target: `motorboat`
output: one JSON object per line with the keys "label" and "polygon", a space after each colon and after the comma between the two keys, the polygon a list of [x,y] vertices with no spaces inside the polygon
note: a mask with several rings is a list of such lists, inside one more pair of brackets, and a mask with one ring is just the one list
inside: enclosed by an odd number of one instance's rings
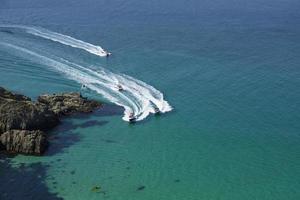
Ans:
{"label": "motorboat", "polygon": [[155,107],[154,110],[154,114],[158,115],[159,113],[160,115],[160,111],[158,107]]}
{"label": "motorboat", "polygon": [[106,57],[108,57],[112,55],[112,53],[108,52],[106,52]]}
{"label": "motorboat", "polygon": [[136,117],[132,111],[129,116],[129,122],[131,123],[136,121]]}
{"label": "motorboat", "polygon": [[122,86],[119,84],[117,86],[118,91],[123,91],[124,90]]}

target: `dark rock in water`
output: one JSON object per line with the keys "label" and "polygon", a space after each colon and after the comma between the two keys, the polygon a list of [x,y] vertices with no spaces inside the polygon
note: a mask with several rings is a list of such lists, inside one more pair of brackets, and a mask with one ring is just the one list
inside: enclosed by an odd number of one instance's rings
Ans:
{"label": "dark rock in water", "polygon": [[49,110],[44,106],[27,101],[20,101],[10,100],[4,99],[0,97],[0,132],[4,132],[12,129],[29,130],[47,130],[56,126],[59,122],[58,118],[53,112]]}
{"label": "dark rock in water", "polygon": [[0,135],[0,143],[3,149],[11,153],[20,153],[25,154],[40,155],[46,150],[47,146],[46,134],[39,130],[32,131],[24,130],[10,130]]}
{"label": "dark rock in water", "polygon": [[5,150],[12,153],[18,153],[38,155],[42,154],[45,150],[47,146],[47,140],[46,135],[42,132],[50,129],[59,124],[59,117],[63,115],[69,115],[78,112],[91,112],[102,105],[100,103],[93,100],[88,100],[80,95],[80,93],[67,93],[39,96],[37,102],[32,102],[30,98],[20,94],[15,94],[1,87],[0,88],[0,150]]}
{"label": "dark rock in water", "polygon": [[31,101],[31,99],[30,98],[20,94],[16,94],[11,92],[7,90],[2,87],[0,87],[0,97],[4,98],[9,99],[20,101]]}
{"label": "dark rock in water", "polygon": [[60,116],[63,115],[67,115],[72,114],[77,112],[81,112],[86,113],[91,112],[95,109],[100,107],[102,105],[98,102],[93,100],[88,100],[80,95],[80,93],[61,93],[63,94],[59,94],[47,95],[49,94],[39,96],[37,101],[48,106],[47,107],[51,110],[56,114]]}
{"label": "dark rock in water", "polygon": [[93,192],[97,192],[98,194],[101,190],[101,187],[99,186],[94,186],[91,190]]}
{"label": "dark rock in water", "polygon": [[17,94],[14,94],[0,87],[0,134],[7,131],[14,129],[27,130],[46,130],[51,128],[57,125],[59,121],[58,117],[50,110],[45,106],[38,103],[31,102],[29,98],[25,96]]}
{"label": "dark rock in water", "polygon": [[5,146],[0,142],[0,151],[1,151],[5,150]]}
{"label": "dark rock in water", "polygon": [[118,142],[113,140],[107,139],[101,139],[101,141],[103,141],[107,143],[116,143]]}
{"label": "dark rock in water", "polygon": [[137,188],[137,191],[140,191],[145,189],[147,187],[145,186],[141,186]]}

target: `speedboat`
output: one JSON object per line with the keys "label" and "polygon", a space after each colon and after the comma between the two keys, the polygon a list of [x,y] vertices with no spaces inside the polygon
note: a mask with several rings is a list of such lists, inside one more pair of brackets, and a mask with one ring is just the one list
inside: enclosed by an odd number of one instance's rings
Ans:
{"label": "speedboat", "polygon": [[106,52],[106,57],[108,57],[112,55],[112,53],[108,52]]}
{"label": "speedboat", "polygon": [[118,91],[123,91],[124,90],[122,86],[119,84],[117,86]]}
{"label": "speedboat", "polygon": [[129,116],[129,122],[131,123],[136,121],[136,117],[132,111]]}
{"label": "speedboat", "polygon": [[154,110],[154,114],[158,115],[159,113],[160,115],[160,111],[158,107],[155,107]]}

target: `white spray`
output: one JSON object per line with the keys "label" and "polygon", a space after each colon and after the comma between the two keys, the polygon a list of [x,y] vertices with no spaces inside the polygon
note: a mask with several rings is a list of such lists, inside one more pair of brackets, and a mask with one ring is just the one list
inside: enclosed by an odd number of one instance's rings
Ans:
{"label": "white spray", "polygon": [[[38,53],[26,48],[7,43],[1,43],[1,44],[30,55],[27,57],[41,64],[46,65],[65,75],[65,77],[74,80],[101,95],[109,101],[125,108],[123,120],[129,121],[129,115],[133,112],[137,118],[137,121],[142,120],[150,114],[155,112],[155,108],[157,108],[163,113],[173,110],[167,101],[164,100],[163,94],[152,86],[126,75],[113,73],[103,68],[98,68],[99,70],[95,71],[85,66],[80,65],[59,57],[52,55],[42,55],[40,51]],[[77,48],[83,49],[91,53],[102,56],[104,55],[102,48],[71,37],[43,29],[38,29],[31,27],[14,25],[0,26],[1,27],[10,27],[23,29],[28,33],[40,36],[41,37]],[[119,92],[116,87],[120,83],[124,89],[124,92]]]}

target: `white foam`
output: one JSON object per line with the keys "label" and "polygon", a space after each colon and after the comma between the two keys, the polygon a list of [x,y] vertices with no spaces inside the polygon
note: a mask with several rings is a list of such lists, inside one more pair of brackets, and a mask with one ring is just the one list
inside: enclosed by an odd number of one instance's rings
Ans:
{"label": "white foam", "polygon": [[[63,74],[67,78],[75,81],[81,84],[101,95],[109,101],[124,108],[124,113],[123,120],[128,121],[130,113],[133,112],[136,116],[138,121],[142,120],[147,117],[150,113],[154,113],[154,107],[159,108],[162,113],[172,110],[171,106],[164,99],[162,93],[151,86],[139,80],[133,78],[126,75],[116,74],[102,68],[100,70],[96,71],[69,61],[65,59],[52,56],[51,57],[42,55],[42,52],[35,52],[26,48],[6,43],[0,43],[1,44],[27,54],[26,58],[29,58],[36,62],[50,67]],[[121,84],[124,89],[124,92],[119,92],[116,88],[116,84]]]}
{"label": "white foam", "polygon": [[53,41],[76,48],[82,49],[86,51],[95,55],[103,57],[107,56],[108,52],[103,49],[102,47],[95,45],[89,43],[78,39],[73,38],[73,37],[54,32],[43,28],[37,27],[28,26],[20,25],[0,25],[0,27],[13,28],[17,28],[25,30],[25,32],[39,37]]}

